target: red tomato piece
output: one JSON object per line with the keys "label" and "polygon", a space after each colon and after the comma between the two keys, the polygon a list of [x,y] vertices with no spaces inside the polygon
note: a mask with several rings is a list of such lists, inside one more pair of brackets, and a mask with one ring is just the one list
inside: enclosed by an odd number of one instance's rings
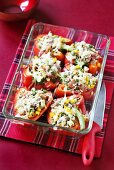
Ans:
{"label": "red tomato piece", "polygon": [[89,72],[93,75],[95,75],[97,73],[98,69],[96,64],[91,64],[90,62],[89,67]]}
{"label": "red tomato piece", "polygon": [[58,84],[58,82],[54,83],[52,81],[49,81],[45,82],[45,88],[48,90],[52,90],[56,88]]}
{"label": "red tomato piece", "polygon": [[65,57],[63,53],[59,51],[58,52],[54,52],[52,55],[58,59],[56,60],[62,61],[63,62]]}
{"label": "red tomato piece", "polygon": [[89,66],[89,72],[94,75],[98,73],[100,71],[101,67],[101,66],[103,59],[100,55],[99,57],[96,62],[97,63],[90,63]]}

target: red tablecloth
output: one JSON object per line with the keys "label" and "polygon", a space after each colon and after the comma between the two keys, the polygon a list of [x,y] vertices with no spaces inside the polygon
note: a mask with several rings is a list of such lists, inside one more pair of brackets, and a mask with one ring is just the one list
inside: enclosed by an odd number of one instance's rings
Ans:
{"label": "red tablecloth", "polygon": [[[112,1],[110,0],[111,3],[106,3],[105,1],[101,3],[98,1],[94,2],[94,3],[86,1],[81,2],[77,0],[75,1],[69,1],[67,2],[63,0],[59,1],[51,1],[41,0],[38,10],[34,13],[33,18],[37,19],[38,21],[42,21],[48,23],[78,28],[110,35],[114,36],[113,29],[113,24],[114,12],[113,8]],[[81,157],[73,154],[56,150],[52,150],[47,148],[37,146],[30,144],[6,139],[1,137],[0,140],[0,168],[4,170],[5,169],[21,169],[76,169],[74,168],[82,169],[83,167]],[[23,32],[25,28],[27,21],[20,22],[10,23],[0,22],[0,72],[1,76],[0,80],[0,90],[1,90],[7,75],[10,67]],[[106,132],[102,154],[102,157],[99,159],[95,159],[93,163],[90,167],[90,169],[95,168],[93,167],[100,169],[104,168],[114,169],[113,158],[114,149],[113,145],[114,137],[113,132],[114,128],[113,123],[114,118],[113,114],[113,108],[114,100],[112,97],[110,112],[108,120],[108,124]],[[113,43],[109,55],[113,57]],[[113,83],[113,74],[110,73],[113,68],[109,71]],[[110,86],[110,81],[108,85]],[[113,92],[113,88],[112,90],[111,94]]]}

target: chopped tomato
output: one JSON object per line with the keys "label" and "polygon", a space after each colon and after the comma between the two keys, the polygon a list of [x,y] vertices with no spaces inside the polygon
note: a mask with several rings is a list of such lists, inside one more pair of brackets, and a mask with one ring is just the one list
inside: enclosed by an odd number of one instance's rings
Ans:
{"label": "chopped tomato", "polygon": [[101,68],[102,60],[103,60],[102,57],[99,57],[97,61],[95,62],[97,63],[90,63],[89,66],[89,72],[94,75],[98,73],[99,72]]}
{"label": "chopped tomato", "polygon": [[97,65],[95,64],[91,64],[90,62],[89,67],[89,72],[93,75],[95,75],[97,73],[98,69]]}
{"label": "chopped tomato", "polygon": [[56,60],[59,60],[63,62],[64,60],[64,54],[62,52],[58,51],[59,52],[53,52],[52,55],[58,59]]}
{"label": "chopped tomato", "polygon": [[56,88],[58,83],[59,82],[54,83],[51,81],[47,81],[45,84],[45,88],[48,90],[52,90]]}

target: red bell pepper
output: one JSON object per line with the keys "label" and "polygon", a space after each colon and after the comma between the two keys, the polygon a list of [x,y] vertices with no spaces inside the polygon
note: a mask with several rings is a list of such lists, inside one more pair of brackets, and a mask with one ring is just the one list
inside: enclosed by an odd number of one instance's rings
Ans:
{"label": "red bell pepper", "polygon": [[[70,118],[72,122],[73,122],[73,126],[72,124],[69,125],[71,129],[72,128],[73,128],[77,130],[81,130],[85,128],[85,121],[84,116],[86,113],[86,109],[83,96],[82,95],[78,95],[74,94],[74,95],[66,97],[59,98],[54,100],[50,106],[49,110],[48,108],[48,113],[47,117],[48,123],[54,125],[58,126],[67,127],[68,125],[67,126],[67,121],[69,121]],[[70,113],[70,117],[68,119],[68,116]],[[72,114],[73,118],[73,120],[71,117]],[[70,104],[70,109],[69,106],[69,102]],[[60,104],[61,102],[62,104],[62,105]],[[61,107],[62,109],[59,108]],[[63,120],[63,125],[62,123]],[[65,120],[65,124],[64,122]],[[69,111],[69,114],[68,113]],[[56,119],[58,120],[55,120]]]}
{"label": "red bell pepper", "polygon": [[[37,56],[42,54],[44,52],[40,50],[42,49],[38,46],[38,40],[39,42],[41,38],[47,35],[48,34],[42,34],[38,35],[34,42],[34,54]],[[50,49],[48,50],[52,51],[53,56],[57,58],[59,60],[63,62],[64,60],[64,54],[62,53],[62,49],[57,49],[59,50],[55,52],[55,51],[52,50],[54,49]],[[62,38],[62,43],[67,45],[71,45],[72,44],[72,40],[71,39],[60,36],[57,36]],[[45,50],[47,51],[43,51],[47,53],[49,51]]]}
{"label": "red bell pepper", "polygon": [[[31,91],[30,91],[25,88],[18,88],[16,92],[14,98],[14,116],[21,117],[27,119],[33,120],[35,121],[41,117],[44,112],[48,109],[51,104],[53,99],[52,94],[50,91],[42,93],[41,96],[41,100],[45,100],[45,106],[42,108],[38,108],[34,102],[32,103],[30,103],[35,96],[37,95],[38,95],[38,90],[35,90],[36,95],[35,94],[31,95],[31,100],[28,100],[29,97],[30,99],[30,93],[32,90],[31,88]],[[31,110],[25,109],[22,108],[24,108],[24,104],[25,104],[25,108],[26,108],[26,105],[31,104]],[[21,110],[21,114],[20,112]],[[37,104],[37,101],[36,102]]]}
{"label": "red bell pepper", "polygon": [[54,83],[51,81],[45,81],[44,83],[40,84],[34,81],[34,79],[32,75],[29,70],[29,66],[25,66],[27,67],[23,67],[22,72],[22,84],[24,88],[25,86],[28,90],[32,88],[33,87],[35,87],[37,89],[41,89],[54,90],[57,86],[59,82],[58,81]]}

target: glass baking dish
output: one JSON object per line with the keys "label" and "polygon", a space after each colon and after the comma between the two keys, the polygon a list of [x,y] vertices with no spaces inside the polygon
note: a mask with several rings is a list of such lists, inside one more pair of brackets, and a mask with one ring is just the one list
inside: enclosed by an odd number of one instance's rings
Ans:
{"label": "glass baking dish", "polygon": [[[73,137],[78,138],[86,134],[91,130],[93,122],[96,107],[99,93],[102,82],[104,70],[106,62],[108,50],[110,42],[109,38],[105,35],[95,33],[87,31],[76,29],[65,27],[53,25],[42,23],[37,23],[32,26],[32,27],[29,35],[24,49],[17,69],[14,76],[8,95],[2,111],[2,113],[6,118],[10,119],[16,123],[20,123],[21,124],[30,126],[33,125],[37,125],[42,132],[43,129],[44,133],[46,133],[50,132],[50,130],[55,132],[56,135],[65,134],[70,137]],[[83,130],[77,130],[70,128],[61,127],[48,124],[46,120],[45,116],[43,116],[39,119],[36,121],[25,119],[23,119],[19,117],[15,117],[13,114],[13,107],[14,95],[16,91],[16,89],[22,86],[21,80],[22,78],[22,74],[21,76],[22,70],[22,66],[24,65],[28,65],[34,55],[33,50],[34,43],[34,39],[40,34],[46,34],[50,32],[50,31],[54,34],[55,34],[72,39],[74,43],[75,42],[85,41],[85,42],[95,46],[95,49],[99,51],[99,53],[103,58],[102,66],[99,74],[98,75],[98,81],[94,97],[95,98],[91,101],[87,101],[86,104],[86,108],[89,113],[89,122],[87,127]]]}

